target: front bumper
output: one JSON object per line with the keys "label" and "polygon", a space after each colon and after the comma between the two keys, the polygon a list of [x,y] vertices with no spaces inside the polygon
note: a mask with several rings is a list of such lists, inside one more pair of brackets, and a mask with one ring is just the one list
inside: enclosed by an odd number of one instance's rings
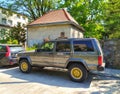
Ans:
{"label": "front bumper", "polygon": [[17,64],[18,63],[18,59],[17,58],[13,58],[11,59],[10,60],[10,65]]}

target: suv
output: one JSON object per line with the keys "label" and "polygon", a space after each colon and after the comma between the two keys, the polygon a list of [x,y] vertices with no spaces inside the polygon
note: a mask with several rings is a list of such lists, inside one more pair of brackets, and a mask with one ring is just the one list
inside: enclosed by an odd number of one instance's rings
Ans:
{"label": "suv", "polygon": [[17,55],[19,52],[23,52],[24,50],[24,48],[22,46],[18,45],[10,45],[4,44],[0,44],[0,66],[11,65],[15,64],[19,61],[17,59]]}
{"label": "suv", "polygon": [[[97,39],[93,38],[84,38],[82,39],[74,38],[72,39],[59,39],[47,42],[42,44],[40,48],[36,49],[36,51],[34,52],[28,52],[21,54],[21,56],[19,59],[19,66],[20,70],[24,73],[28,73],[31,71],[32,67],[36,67],[38,66],[42,68],[45,67],[56,67],[68,69],[68,73],[71,79],[71,80],[79,82],[85,81],[88,76],[89,71],[96,71],[94,70],[102,71],[104,70],[103,55],[101,48]],[[45,47],[46,44],[49,44],[49,47]]]}

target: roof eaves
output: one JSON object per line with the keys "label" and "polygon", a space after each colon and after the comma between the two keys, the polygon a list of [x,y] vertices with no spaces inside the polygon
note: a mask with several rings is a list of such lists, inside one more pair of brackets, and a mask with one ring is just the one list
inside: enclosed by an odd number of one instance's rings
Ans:
{"label": "roof eaves", "polygon": [[70,24],[74,25],[76,27],[82,31],[84,32],[85,31],[84,28],[72,21],[70,21]]}
{"label": "roof eaves", "polygon": [[70,22],[71,20],[67,14],[66,12],[68,12],[64,9],[62,9],[65,15]]}
{"label": "roof eaves", "polygon": [[46,23],[37,24],[33,24],[29,25],[31,24],[27,25],[27,27],[36,26],[40,26],[53,25],[64,24],[68,24],[69,21],[65,21],[61,22],[58,22]]}
{"label": "roof eaves", "polygon": [[[64,11],[65,15],[69,21],[71,21],[74,22],[75,24],[78,24],[78,22],[65,9],[62,10]],[[71,18],[69,16],[71,16]],[[74,19],[72,20],[72,19]],[[68,15],[69,15],[69,16]],[[72,18],[72,19],[71,19]]]}
{"label": "roof eaves", "polygon": [[29,25],[31,24],[27,25],[27,27],[40,26],[46,26],[55,25],[66,24],[70,24],[78,28],[79,29],[84,32],[85,30],[79,25],[72,21],[65,21],[61,22],[57,22],[47,23],[39,24],[35,24]]}

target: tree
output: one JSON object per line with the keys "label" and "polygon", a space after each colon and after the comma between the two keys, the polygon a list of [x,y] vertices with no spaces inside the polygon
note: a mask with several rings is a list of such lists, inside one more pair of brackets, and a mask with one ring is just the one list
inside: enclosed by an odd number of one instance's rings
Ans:
{"label": "tree", "polygon": [[5,1],[3,5],[12,10],[19,12],[23,14],[28,15],[29,18],[33,20],[34,20],[41,16],[47,12],[53,9],[55,9],[57,0],[12,0],[12,4],[10,1],[9,4],[6,2]]}
{"label": "tree", "polygon": [[61,4],[57,7],[67,7],[67,9],[70,13],[80,25],[84,27],[85,31],[84,35],[86,36],[84,37],[95,37],[99,39],[103,38],[102,37],[102,35],[104,31],[104,26],[102,24],[103,19],[104,15],[103,17],[104,3],[105,3],[104,0],[62,0],[62,2],[59,1],[60,3]]}
{"label": "tree", "polygon": [[[34,20],[41,16],[47,12],[54,9],[67,8],[68,11],[77,21],[85,30],[84,36],[87,37],[95,37],[99,39],[104,38],[102,37],[107,36],[110,38],[120,38],[120,20],[119,22],[120,16],[120,0],[11,0],[7,0],[11,2],[5,3],[3,5],[10,9],[20,12],[27,15],[30,19]],[[2,5],[1,2],[0,4]]]}
{"label": "tree", "polygon": [[24,46],[24,44],[26,40],[26,31],[19,23],[18,25],[13,27],[14,28],[11,28],[9,32],[10,32],[10,40],[17,40],[19,45],[21,42]]}
{"label": "tree", "polygon": [[9,31],[3,28],[3,29],[0,30],[0,43],[6,43],[9,39]]}
{"label": "tree", "polygon": [[104,11],[105,11],[105,22],[104,20],[105,25],[104,23],[106,33],[105,34],[110,38],[120,38],[120,0],[108,0],[108,2],[106,2],[106,7]]}

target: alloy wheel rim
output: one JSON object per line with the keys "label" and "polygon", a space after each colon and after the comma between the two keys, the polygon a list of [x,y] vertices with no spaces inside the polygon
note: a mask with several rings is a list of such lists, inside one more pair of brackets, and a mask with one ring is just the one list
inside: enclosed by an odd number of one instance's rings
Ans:
{"label": "alloy wheel rim", "polygon": [[74,79],[80,79],[83,75],[82,71],[78,68],[76,67],[71,70],[71,74]]}
{"label": "alloy wheel rim", "polygon": [[23,71],[27,71],[28,67],[28,64],[25,62],[24,61],[21,65],[22,72]]}

